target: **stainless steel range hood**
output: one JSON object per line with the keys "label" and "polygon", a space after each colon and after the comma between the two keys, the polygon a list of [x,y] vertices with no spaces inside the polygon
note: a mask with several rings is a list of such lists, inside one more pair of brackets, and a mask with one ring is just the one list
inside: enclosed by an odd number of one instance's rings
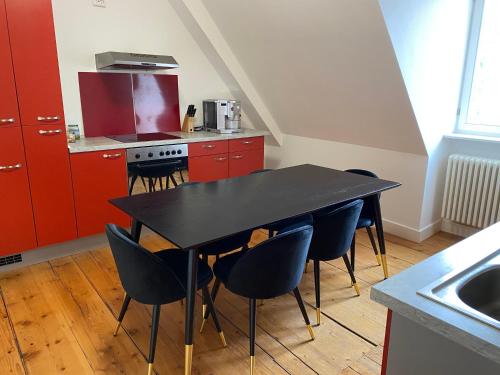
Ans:
{"label": "stainless steel range hood", "polygon": [[103,53],[95,54],[96,64],[96,68],[99,70],[161,70],[175,68],[179,67],[179,66],[175,59],[171,56],[132,53],[114,52],[107,52]]}

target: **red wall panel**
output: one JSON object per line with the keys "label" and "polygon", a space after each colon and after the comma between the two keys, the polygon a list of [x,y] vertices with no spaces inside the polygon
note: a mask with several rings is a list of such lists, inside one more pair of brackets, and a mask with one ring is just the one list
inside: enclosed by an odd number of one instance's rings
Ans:
{"label": "red wall panel", "polygon": [[147,133],[177,131],[181,131],[180,122],[178,87],[178,77],[174,75],[132,74],[133,87],[134,107],[137,133]]}
{"label": "red wall panel", "polygon": [[114,73],[105,73],[79,72],[80,95],[84,129],[86,137],[91,137],[111,135],[130,134],[135,133],[135,129],[131,78],[130,74]]}
{"label": "red wall panel", "polygon": [[178,87],[178,77],[173,75],[136,74],[122,73],[80,72],[79,77],[82,112],[85,135],[89,137],[128,134],[180,131],[180,121]]}

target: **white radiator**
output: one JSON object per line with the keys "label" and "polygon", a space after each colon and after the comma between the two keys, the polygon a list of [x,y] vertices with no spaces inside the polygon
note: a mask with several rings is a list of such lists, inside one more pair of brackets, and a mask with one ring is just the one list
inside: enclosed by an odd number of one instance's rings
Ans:
{"label": "white radiator", "polygon": [[447,170],[442,212],[442,218],[458,223],[478,228],[484,228],[496,222],[500,221],[500,160],[493,160],[454,154],[449,157]]}

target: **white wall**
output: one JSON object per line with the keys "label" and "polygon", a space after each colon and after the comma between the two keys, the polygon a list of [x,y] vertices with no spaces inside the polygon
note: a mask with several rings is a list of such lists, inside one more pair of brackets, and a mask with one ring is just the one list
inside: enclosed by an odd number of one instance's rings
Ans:
{"label": "white wall", "polygon": [[352,168],[360,168],[374,171],[381,178],[400,182],[402,186],[382,194],[382,207],[386,231],[416,241],[420,240],[420,217],[427,160],[425,156],[399,152],[343,143],[314,139],[285,134],[282,147],[267,145],[265,150],[266,160],[266,167],[276,168],[309,163],[342,170]]}
{"label": "white wall", "polygon": [[106,0],[107,8],[93,7],[91,0],[53,0],[53,7],[65,114],[67,124],[82,124],[81,109],[77,74],[81,71],[95,71],[94,53],[112,51],[134,52],[173,55],[180,64],[180,68],[169,72],[179,76],[179,90],[181,110],[181,118],[188,104],[195,104],[198,108],[198,123],[202,123],[201,112],[201,103],[203,99],[215,97],[231,97],[230,91],[180,20],[167,0]]}
{"label": "white wall", "polygon": [[244,1],[222,0],[183,0],[187,2],[201,2],[215,22],[222,35],[260,95],[283,133],[425,155],[426,150],[415,119],[380,9],[376,1],[328,0],[293,1],[285,0],[262,0]]}

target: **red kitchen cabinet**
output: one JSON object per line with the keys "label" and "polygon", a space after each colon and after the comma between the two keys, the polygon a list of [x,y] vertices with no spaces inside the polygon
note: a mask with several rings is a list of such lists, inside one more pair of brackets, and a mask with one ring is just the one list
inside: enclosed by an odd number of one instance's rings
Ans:
{"label": "red kitchen cabinet", "polygon": [[72,172],[78,233],[79,237],[91,235],[104,232],[105,224],[112,223],[125,227],[130,226],[130,217],[108,203],[110,199],[128,195],[128,183],[126,157],[125,149],[71,154],[70,158]]}
{"label": "red kitchen cabinet", "polygon": [[228,152],[228,143],[227,139],[222,141],[203,142],[189,143],[188,148],[189,156],[195,157],[196,156],[213,155],[220,154]]}
{"label": "red kitchen cabinet", "polygon": [[24,251],[36,247],[36,239],[29,186],[28,178],[23,146],[21,130],[18,126],[9,128],[0,129],[0,205],[2,212],[0,216],[0,256]]}
{"label": "red kitchen cabinet", "polygon": [[253,137],[229,140],[229,152],[242,151],[260,149],[264,149],[264,137]]}
{"label": "red kitchen cabinet", "polygon": [[256,150],[249,150],[237,152],[233,152],[229,153],[229,177],[234,177],[246,175],[256,170],[263,168],[264,157],[264,153],[263,149],[258,149]]}
{"label": "red kitchen cabinet", "polygon": [[189,180],[195,182],[207,182],[227,178],[228,176],[228,153],[212,155],[189,157]]}
{"label": "red kitchen cabinet", "polygon": [[21,121],[22,125],[64,125],[64,118],[55,35],[53,21],[51,0],[5,0],[5,2],[12,55]]}
{"label": "red kitchen cabinet", "polygon": [[24,141],[33,206],[33,211],[37,236],[38,245],[42,246],[74,239],[77,235],[69,157],[65,130],[64,126],[32,126],[23,128]]}
{"label": "red kitchen cabinet", "polygon": [[1,86],[0,93],[0,128],[10,127],[19,125],[19,118],[17,98],[16,87],[14,78],[8,28],[4,1],[0,0],[0,82]]}

